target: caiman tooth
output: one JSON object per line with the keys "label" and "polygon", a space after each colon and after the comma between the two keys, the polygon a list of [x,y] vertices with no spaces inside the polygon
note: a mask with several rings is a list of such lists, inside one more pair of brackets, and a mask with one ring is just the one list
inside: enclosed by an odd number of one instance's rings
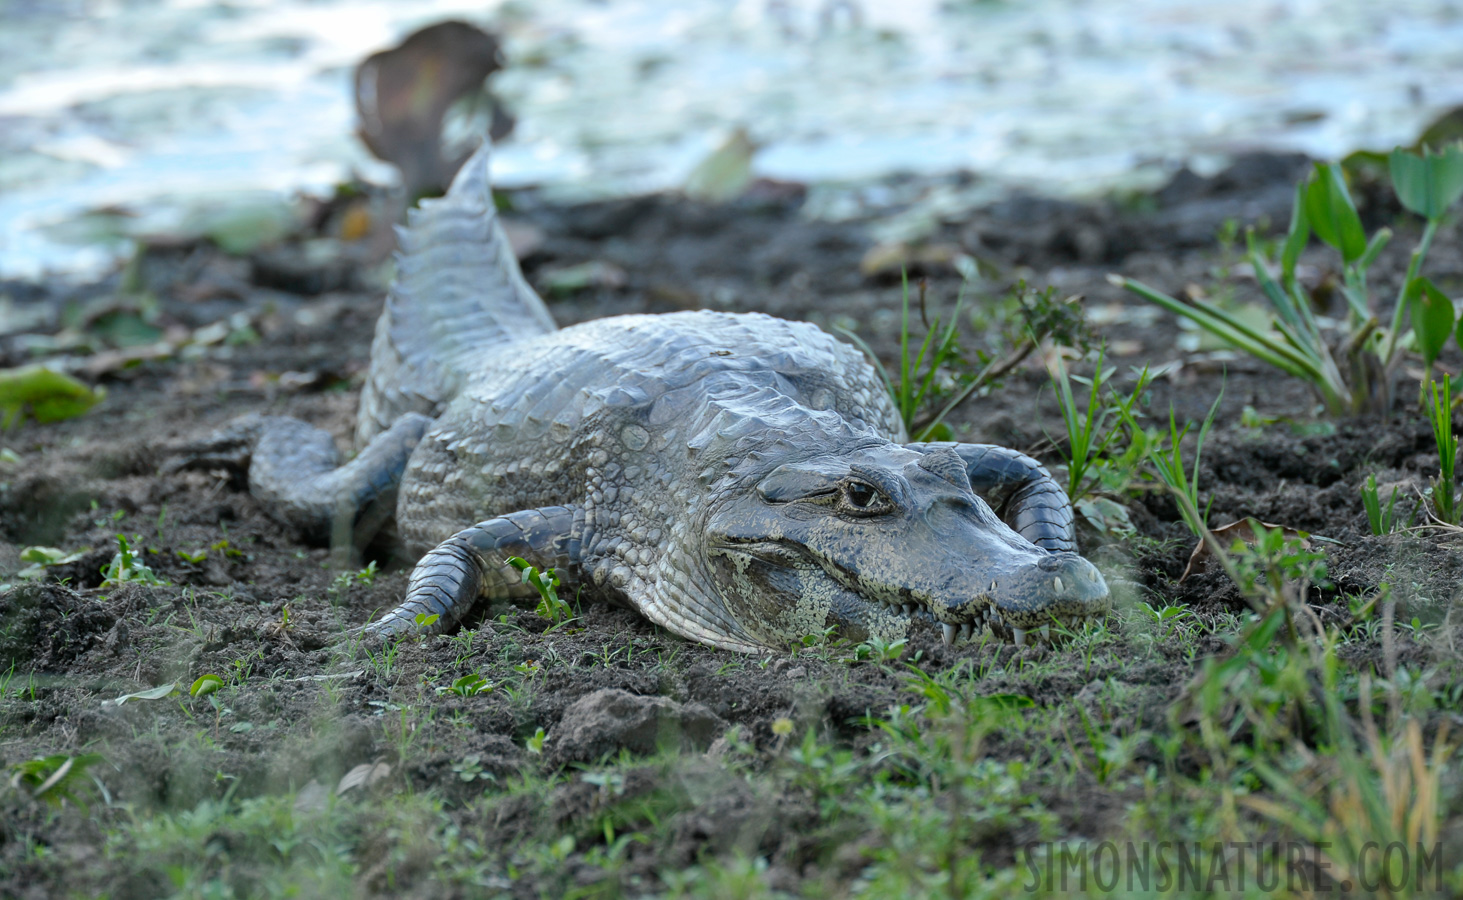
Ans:
{"label": "caiman tooth", "polygon": [[945,622],[942,627],[943,644],[947,647],[953,646],[957,631],[956,626]]}
{"label": "caiman tooth", "polygon": [[905,615],[912,616],[916,611],[916,605],[912,603],[902,605],[902,611]]}
{"label": "caiman tooth", "polygon": [[1050,631],[1051,625],[1043,625],[1040,629],[1042,640],[1047,643],[1050,643],[1051,638]]}
{"label": "caiman tooth", "polygon": [[1012,627],[1014,644],[1018,647],[1021,647],[1025,645],[1026,637],[1026,630],[1020,628]]}
{"label": "caiman tooth", "polygon": [[1054,577],[1053,584],[1054,590],[1058,595],[1063,591],[1064,587],[1063,583],[1060,577]]}
{"label": "caiman tooth", "polygon": [[959,627],[959,635],[961,639],[967,639],[971,638],[973,628],[972,624],[967,622],[968,623],[962,623]]}

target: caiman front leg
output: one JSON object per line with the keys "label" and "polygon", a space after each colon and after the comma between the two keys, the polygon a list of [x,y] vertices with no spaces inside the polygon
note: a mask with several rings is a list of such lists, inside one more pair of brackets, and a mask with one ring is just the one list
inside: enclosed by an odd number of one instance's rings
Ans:
{"label": "caiman front leg", "polygon": [[[581,516],[573,507],[546,507],[513,513],[481,522],[456,534],[427,553],[418,563],[409,577],[407,594],[402,603],[384,617],[365,626],[365,634],[385,639],[414,631],[431,633],[440,632],[464,617],[480,599],[509,599],[536,596],[536,589],[523,581],[521,573],[505,561],[510,557],[518,556],[540,570],[556,569],[567,585],[577,572],[580,553]],[[418,615],[439,617],[429,625],[417,626]]]}
{"label": "caiman front leg", "polygon": [[249,489],[273,518],[294,529],[307,542],[362,548],[394,514],[397,489],[409,456],[433,420],[421,414],[406,414],[372,440],[354,459],[342,464],[331,434],[297,419],[268,416],[250,416],[238,420],[199,443],[177,447],[165,471],[221,467],[247,475]]}
{"label": "caiman front leg", "polygon": [[951,442],[922,442],[905,445],[910,449],[925,453],[939,448],[951,450],[963,460],[972,487],[979,492],[1007,486],[1015,490],[1004,500],[1005,518],[1013,529],[1037,546],[1050,551],[1076,551],[1074,517],[1070,500],[1046,468],[1033,458],[1002,446]]}

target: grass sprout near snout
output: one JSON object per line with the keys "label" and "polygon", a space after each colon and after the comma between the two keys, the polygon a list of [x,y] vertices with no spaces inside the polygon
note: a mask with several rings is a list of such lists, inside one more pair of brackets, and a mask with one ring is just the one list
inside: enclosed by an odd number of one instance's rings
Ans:
{"label": "grass sprout near snout", "polygon": [[[913,441],[953,439],[945,420],[952,411],[1017,366],[1046,338],[1065,346],[1089,345],[1077,295],[1057,301],[1054,287],[1036,291],[1021,280],[1009,293],[1022,321],[1017,335],[1005,335],[1014,346],[1002,356],[974,350],[974,360],[966,358],[961,347],[961,312],[968,283],[964,283],[948,322],[937,315],[931,325],[926,317],[927,281],[919,282],[919,316],[928,329],[922,342],[914,338],[911,325],[908,273],[902,273],[900,352],[897,371],[892,375],[868,344],[854,332],[840,326],[835,329],[864,352],[884,386]],[[974,375],[955,373],[962,363],[967,370],[980,366]],[[936,411],[932,402],[949,397]]]}
{"label": "grass sprout near snout", "polygon": [[[1066,447],[1057,446],[1066,461],[1068,498],[1075,504],[1100,485],[1119,490],[1128,482],[1140,462],[1147,443],[1145,433],[1139,428],[1130,428],[1128,452],[1117,458],[1110,457],[1109,451],[1122,433],[1122,426],[1135,420],[1137,415],[1134,411],[1151,380],[1148,368],[1143,368],[1131,393],[1125,396],[1110,387],[1115,368],[1104,366],[1105,350],[1099,350],[1093,375],[1089,378],[1071,375],[1060,355],[1056,355],[1049,374],[1055,390],[1067,437]],[[1085,409],[1079,409],[1072,386],[1074,381],[1089,388]]]}
{"label": "grass sprout near snout", "polygon": [[[1147,443],[1147,456],[1159,479],[1174,497],[1183,520],[1195,536],[1202,538],[1209,533],[1207,526],[1208,509],[1212,502],[1200,509],[1198,485],[1199,469],[1203,446],[1212,426],[1223,395],[1222,389],[1202,423],[1195,438],[1193,463],[1191,469],[1185,465],[1181,446],[1193,423],[1188,423],[1181,429],[1177,426],[1174,411],[1170,410],[1168,436]],[[1140,428],[1131,413],[1120,413],[1122,417],[1135,432]]]}

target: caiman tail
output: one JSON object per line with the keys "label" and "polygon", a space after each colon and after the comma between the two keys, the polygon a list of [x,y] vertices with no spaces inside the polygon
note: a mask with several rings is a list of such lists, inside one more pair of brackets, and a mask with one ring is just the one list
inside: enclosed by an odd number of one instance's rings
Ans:
{"label": "caiman tail", "polygon": [[420,413],[433,418],[455,394],[468,374],[481,370],[484,353],[494,347],[555,331],[557,327],[541,299],[525,281],[496,214],[489,181],[490,143],[486,142],[461,168],[445,198],[425,200],[409,214],[407,227],[398,229],[397,271],[373,340],[370,369],[361,400],[355,442],[358,449],[406,413]]}

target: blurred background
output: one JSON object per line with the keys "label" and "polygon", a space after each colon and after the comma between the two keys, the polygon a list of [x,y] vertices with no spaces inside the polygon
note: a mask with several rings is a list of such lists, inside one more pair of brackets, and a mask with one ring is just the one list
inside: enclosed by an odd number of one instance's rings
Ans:
{"label": "blurred background", "polygon": [[[400,183],[402,172],[374,157],[361,138],[357,99],[357,66],[424,27],[452,19],[475,27],[416,58],[406,94],[429,106],[462,87],[441,83],[446,70],[479,82],[447,100],[444,156],[495,121],[501,140],[494,173],[502,187],[532,186],[567,202],[684,187],[716,200],[759,178],[808,186],[803,216],[834,221],[896,208],[886,239],[1017,189],[1066,198],[1153,189],[1184,165],[1203,176],[1247,150],[1299,151],[1321,159],[1414,142],[1427,124],[1463,101],[1463,3],[1446,0],[1233,0],[1223,3],[1176,0],[738,0],[546,0],[467,3],[450,0],[0,0],[0,278],[94,277],[133,251],[135,237],[206,231],[222,209],[266,229],[298,195],[328,196],[343,182]],[[969,176],[899,193],[890,178],[956,173]],[[479,27],[496,46],[474,43]]]}

